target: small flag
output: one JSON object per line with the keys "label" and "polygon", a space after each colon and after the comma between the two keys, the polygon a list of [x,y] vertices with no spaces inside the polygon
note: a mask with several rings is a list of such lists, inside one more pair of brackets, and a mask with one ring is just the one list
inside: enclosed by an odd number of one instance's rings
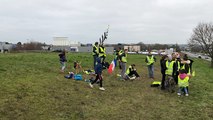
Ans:
{"label": "small flag", "polygon": [[110,65],[108,69],[108,73],[110,74],[114,71],[115,65],[115,61],[113,60]]}

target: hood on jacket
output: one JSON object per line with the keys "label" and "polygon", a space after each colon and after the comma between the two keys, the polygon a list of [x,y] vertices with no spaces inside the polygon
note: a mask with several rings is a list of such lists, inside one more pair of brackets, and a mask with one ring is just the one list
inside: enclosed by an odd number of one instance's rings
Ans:
{"label": "hood on jacket", "polygon": [[179,76],[181,80],[185,79],[187,76],[187,74],[185,73],[181,74]]}

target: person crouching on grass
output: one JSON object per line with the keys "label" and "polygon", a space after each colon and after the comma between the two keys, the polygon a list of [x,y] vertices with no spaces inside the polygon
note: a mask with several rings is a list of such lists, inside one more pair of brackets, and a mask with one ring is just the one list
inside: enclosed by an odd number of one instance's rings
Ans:
{"label": "person crouching on grass", "polygon": [[186,70],[182,69],[181,69],[179,73],[178,80],[178,85],[179,89],[177,94],[179,95],[177,96],[181,96],[181,92],[184,91],[185,95],[185,96],[189,96],[187,87],[189,86],[189,76],[187,74]]}
{"label": "person crouching on grass", "polygon": [[96,60],[97,64],[96,62],[95,69],[96,79],[90,83],[89,84],[91,88],[93,88],[93,84],[97,82],[97,80],[101,81],[99,82],[100,84],[100,88],[99,89],[104,91],[105,90],[102,85],[103,78],[102,77],[102,66],[101,59],[98,57]]}

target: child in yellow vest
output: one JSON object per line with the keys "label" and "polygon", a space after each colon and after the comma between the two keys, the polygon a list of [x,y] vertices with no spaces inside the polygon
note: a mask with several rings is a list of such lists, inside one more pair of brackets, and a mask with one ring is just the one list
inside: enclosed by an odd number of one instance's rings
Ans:
{"label": "child in yellow vest", "polygon": [[184,91],[185,95],[185,96],[189,96],[187,87],[189,86],[189,77],[186,72],[187,71],[183,69],[181,70],[180,71],[180,72],[178,76],[178,85],[179,89],[177,94],[179,95],[177,96],[181,96],[181,92]]}

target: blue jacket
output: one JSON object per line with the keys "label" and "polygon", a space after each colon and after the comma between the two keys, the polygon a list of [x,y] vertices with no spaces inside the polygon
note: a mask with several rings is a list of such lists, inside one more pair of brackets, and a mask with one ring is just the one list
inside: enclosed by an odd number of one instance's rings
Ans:
{"label": "blue jacket", "polygon": [[102,73],[102,68],[101,59],[98,57],[96,60],[97,62],[95,66],[95,73],[101,75]]}

